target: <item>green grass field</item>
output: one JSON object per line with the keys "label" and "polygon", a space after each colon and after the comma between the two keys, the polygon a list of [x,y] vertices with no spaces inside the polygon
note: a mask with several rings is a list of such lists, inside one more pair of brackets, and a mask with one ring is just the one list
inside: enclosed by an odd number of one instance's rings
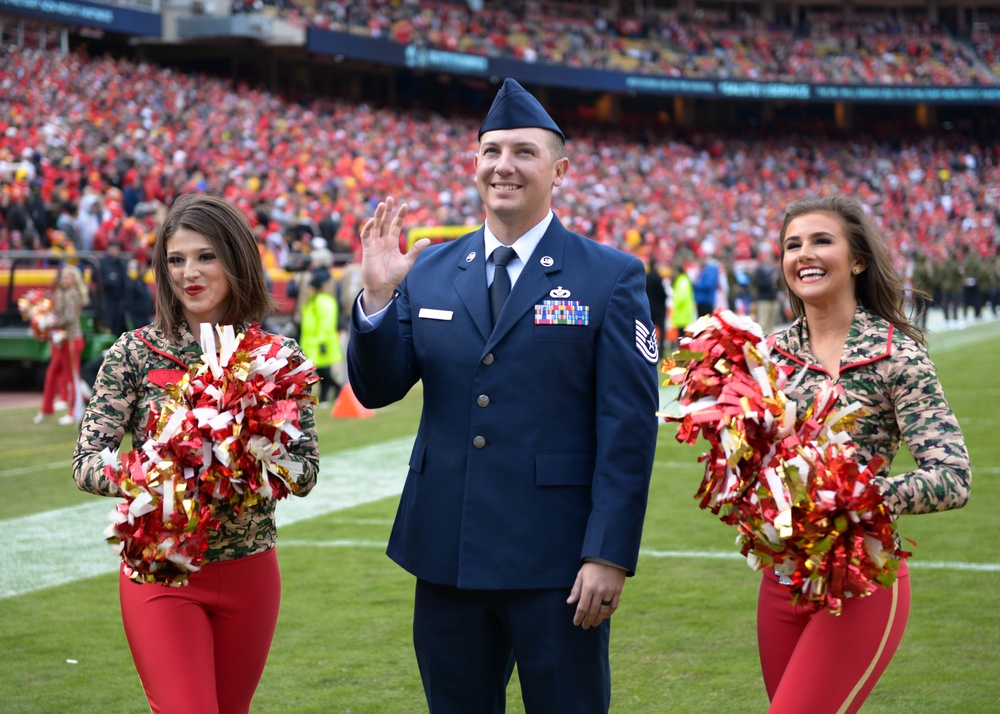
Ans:
{"label": "green grass field", "polygon": [[[735,556],[734,531],[699,509],[691,496],[700,480],[696,449],[675,443],[673,426],[662,427],[638,572],[626,585],[612,634],[613,711],[620,714],[764,712],[767,706],[756,658],[754,615],[758,576]],[[919,543],[911,560],[913,597],[910,625],[897,656],[862,711],[901,714],[1000,712],[1000,556],[995,548],[1000,502],[1000,423],[996,355],[1000,350],[1000,321],[931,337],[931,353],[967,439],[973,462],[974,485],[971,503],[960,511],[902,519],[900,532]],[[410,642],[413,579],[383,555],[397,498],[389,497],[282,526],[279,542],[284,591],[281,615],[268,665],[255,700],[254,712],[385,714],[426,711]],[[115,574],[109,573],[2,598],[0,614],[0,712],[105,714],[149,712],[121,629]],[[75,489],[68,470],[76,432],[70,427],[31,424],[34,407],[0,411],[0,526],[20,528],[35,514],[99,500]],[[320,446],[325,460],[414,434],[420,401],[419,389],[404,401],[363,420],[335,420],[320,414]],[[106,520],[98,519],[61,544],[39,535],[30,556],[55,571],[69,566],[78,543],[100,541]],[[509,712],[523,712],[515,676],[509,691]],[[913,464],[904,448],[894,468],[899,472]],[[18,567],[0,554],[0,570]]]}

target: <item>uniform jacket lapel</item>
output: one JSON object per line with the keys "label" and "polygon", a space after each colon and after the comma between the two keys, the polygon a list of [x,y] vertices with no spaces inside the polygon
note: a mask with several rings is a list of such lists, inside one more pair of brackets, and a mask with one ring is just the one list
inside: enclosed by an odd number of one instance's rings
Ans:
{"label": "uniform jacket lapel", "polygon": [[[459,273],[455,283],[459,295],[481,335],[484,341],[488,339],[492,330],[488,291],[486,283],[484,228],[482,227],[467,239],[467,245],[461,252],[457,265]],[[475,253],[471,261],[467,260],[468,255]]]}

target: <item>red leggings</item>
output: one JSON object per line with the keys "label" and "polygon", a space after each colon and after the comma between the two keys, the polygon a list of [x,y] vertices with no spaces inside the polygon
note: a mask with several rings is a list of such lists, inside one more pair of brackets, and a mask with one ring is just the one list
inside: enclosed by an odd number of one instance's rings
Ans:
{"label": "red leggings", "polygon": [[279,611],[281,589],[276,550],[270,549],[262,553],[239,559],[207,564],[198,572],[191,575],[187,587],[173,587],[156,584],[139,584],[120,573],[120,598],[124,627],[134,661],[152,711],[156,714],[246,714],[265,666]]}
{"label": "red leggings", "polygon": [[54,400],[57,396],[65,398],[72,413],[75,396],[75,384],[74,375],[80,375],[80,357],[84,344],[83,338],[66,339],[59,345],[50,345],[50,351],[51,355],[49,364],[45,375],[42,405],[40,410],[42,414],[51,415],[54,411]]}
{"label": "red leggings", "polygon": [[900,567],[898,579],[890,589],[876,587],[873,593],[863,598],[844,600],[841,615],[832,615],[827,609],[811,612],[792,605],[790,588],[779,584],[773,570],[765,570],[760,590],[757,615],[758,644],[764,681],[770,701],[769,714],[848,714],[857,712],[890,662],[903,636],[910,609],[910,584],[905,560]]}

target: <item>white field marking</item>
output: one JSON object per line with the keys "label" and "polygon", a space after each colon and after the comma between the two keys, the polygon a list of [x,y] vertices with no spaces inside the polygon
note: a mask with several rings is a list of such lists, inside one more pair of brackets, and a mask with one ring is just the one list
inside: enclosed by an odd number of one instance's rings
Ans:
{"label": "white field marking", "polygon": [[[673,558],[680,559],[713,560],[745,560],[738,552],[718,551],[669,551],[641,549],[640,556],[661,559]],[[280,547],[343,548],[375,548],[384,549],[387,544],[383,541],[356,540],[313,541],[284,539],[280,541]],[[907,561],[910,568],[937,570],[948,570],[990,572],[1000,572],[1000,563],[980,563],[917,561]]]}
{"label": "white field marking", "polygon": [[[103,532],[110,522],[109,516],[118,499],[95,498],[93,502],[12,519],[0,520],[0,599],[115,571],[119,565],[117,550],[103,540]],[[399,494],[406,476],[408,460],[413,440],[413,436],[322,457],[317,485],[307,498],[293,498],[279,503],[276,516],[279,528],[299,521]]]}
{"label": "white field marking", "polygon": [[69,473],[72,468],[72,461],[62,461],[36,465],[0,470],[0,478],[11,476],[17,476],[37,473],[40,471],[52,471],[61,470]]}
{"label": "white field marking", "polygon": [[351,519],[337,518],[334,524],[339,526],[341,525],[364,526],[390,526],[394,523],[394,519],[381,519],[371,518]]}
{"label": "white field marking", "polygon": [[387,541],[351,540],[315,541],[301,540],[281,539],[278,546],[282,549],[293,547],[332,548],[376,548],[384,550],[387,545]]}
{"label": "white field marking", "polygon": [[[940,570],[976,571],[985,572],[1000,572],[1000,563],[984,563],[917,561],[908,560],[909,568]],[[739,552],[711,551],[663,551],[641,549],[640,555],[655,558],[718,559],[722,560],[735,558],[745,560]]]}

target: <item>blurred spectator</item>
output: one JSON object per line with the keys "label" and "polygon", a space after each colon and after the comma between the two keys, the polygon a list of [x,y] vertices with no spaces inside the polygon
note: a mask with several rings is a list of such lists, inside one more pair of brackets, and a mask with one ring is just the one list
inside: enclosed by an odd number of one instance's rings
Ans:
{"label": "blurred spectator", "polygon": [[645,291],[649,302],[651,318],[657,332],[658,345],[661,355],[664,350],[664,342],[666,338],[667,292],[664,283],[664,278],[661,273],[658,262],[654,258],[649,261],[647,270]]}
{"label": "blurred spectator", "polygon": [[778,271],[772,251],[769,247],[761,250],[758,256],[758,263],[753,272],[752,279],[753,295],[757,321],[760,325],[764,335],[768,335],[774,331],[778,321],[779,305]]}
{"label": "blurred spectator", "polygon": [[128,329],[135,329],[149,324],[153,321],[154,303],[153,295],[146,280],[148,272],[145,265],[141,264],[136,258],[132,258],[127,261],[124,305],[125,309],[125,320]]}
{"label": "blurred spectator", "polygon": [[914,307],[917,317],[916,322],[921,329],[927,329],[927,314],[934,303],[933,298],[935,291],[935,271],[933,265],[923,253],[917,253],[914,258],[911,274],[911,284],[914,296],[913,301]]}
{"label": "blurred spectator", "polygon": [[76,219],[76,224],[80,237],[80,243],[83,250],[92,252],[95,248],[95,237],[101,225],[103,209],[103,203],[100,193],[90,185],[83,189],[83,194],[78,205],[78,211]]}
{"label": "blurred spectator", "polygon": [[994,316],[1000,313],[1000,255],[994,255],[988,262],[987,266],[988,282],[988,296],[991,312]]}
{"label": "blurred spectator", "polygon": [[306,290],[307,294],[301,313],[301,332],[300,345],[305,355],[315,363],[320,378],[319,393],[319,406],[327,409],[340,393],[341,385],[336,380],[333,373],[333,366],[343,361],[343,354],[337,328],[338,322],[338,309],[337,300],[326,290],[332,279],[329,269],[319,268],[310,272]]}
{"label": "blurred spectator", "polygon": [[302,312],[306,302],[311,295],[310,286],[317,275],[325,275],[325,283],[321,287],[322,291],[336,299],[336,282],[332,273],[333,255],[326,246],[326,241],[322,238],[312,238],[310,245],[309,261],[307,269],[294,273],[287,283],[286,290],[287,297],[295,301],[292,316],[292,331],[291,335],[297,339],[301,339]]}
{"label": "blurred spectator", "polygon": [[106,253],[98,260],[99,277],[103,302],[102,318],[105,327],[114,336],[120,335],[125,329],[125,323],[124,319],[127,282],[127,265],[121,253],[120,243],[113,241],[108,245]]}
{"label": "blurred spectator", "polygon": [[946,258],[942,267],[941,283],[942,295],[942,308],[944,312],[946,324],[953,327],[964,327],[964,322],[959,321],[958,308],[962,298],[962,268],[958,256],[953,252]]}
{"label": "blurred spectator", "polygon": [[738,263],[728,262],[727,280],[729,287],[729,306],[737,315],[751,315],[752,291],[750,285],[750,278],[743,266]]}
{"label": "blurred spectator", "polygon": [[710,239],[702,242],[703,261],[693,284],[694,295],[698,316],[711,314],[716,308],[728,308],[728,287],[727,274],[715,256],[715,245]]}
{"label": "blurred spectator", "polygon": [[55,329],[50,332],[50,361],[46,370],[42,402],[40,410],[33,420],[36,424],[40,423],[48,416],[53,415],[56,395],[65,395],[65,400],[71,408],[71,412],[59,418],[59,424],[70,424],[82,417],[82,408],[77,405],[77,383],[80,372],[80,360],[83,348],[83,338],[80,320],[82,310],[89,302],[89,291],[78,268],[73,265],[63,265],[58,272],[56,289],[53,294],[53,313],[55,317]]}
{"label": "blurred spectator", "polygon": [[671,295],[672,300],[668,332],[672,348],[676,348],[679,340],[687,326],[694,322],[697,317],[697,306],[694,298],[693,287],[682,261],[678,260],[674,264],[675,274],[672,286]]}
{"label": "blurred spectator", "polygon": [[985,264],[981,256],[970,252],[962,264],[963,281],[963,311],[962,316],[964,320],[968,320],[970,308],[975,319],[981,319],[982,315],[983,295],[982,289],[987,277]]}
{"label": "blurred spectator", "polygon": [[56,228],[63,233],[76,250],[82,249],[82,245],[81,238],[74,215],[75,207],[71,202],[65,202],[61,204],[56,223]]}

